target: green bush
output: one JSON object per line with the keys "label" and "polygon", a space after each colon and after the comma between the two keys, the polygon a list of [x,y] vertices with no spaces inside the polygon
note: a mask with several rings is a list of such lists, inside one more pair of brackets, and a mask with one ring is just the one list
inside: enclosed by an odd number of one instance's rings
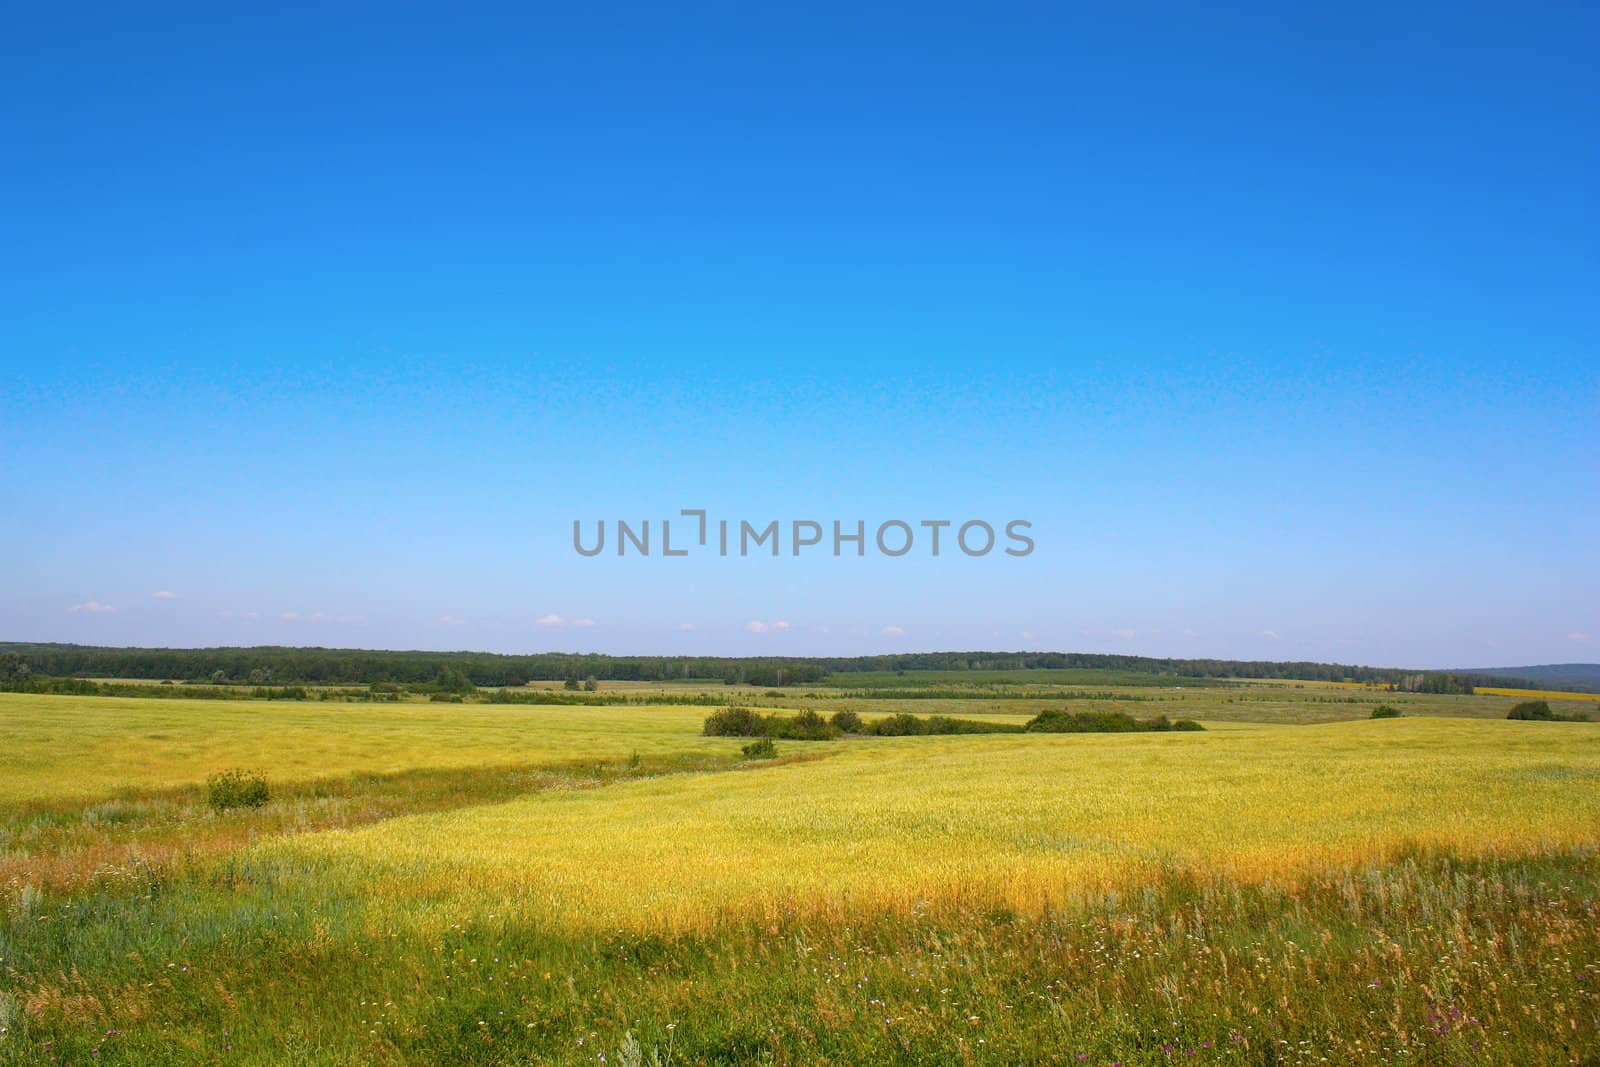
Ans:
{"label": "green bush", "polygon": [[927,717],[925,722],[926,732],[931,735],[955,735],[1023,732],[1024,728],[1021,724],[963,719],[939,715]]}
{"label": "green bush", "polygon": [[787,719],[780,716],[771,716],[766,721],[768,734],[774,737],[797,740],[828,740],[837,736],[839,731],[813,710],[806,709]]}
{"label": "green bush", "polygon": [[238,807],[260,807],[268,802],[269,791],[264,777],[258,773],[235,769],[212,774],[207,780],[207,803],[213,810],[220,811]]}
{"label": "green bush", "polygon": [[1561,714],[1552,710],[1545,700],[1521,702],[1512,708],[1506,718],[1513,720],[1548,721],[1563,722],[1590,722],[1590,716],[1586,713]]}
{"label": "green bush", "polygon": [[1099,733],[1147,732],[1181,732],[1204,731],[1204,726],[1192,720],[1171,720],[1165,715],[1142,721],[1120,712],[1070,712],[1065,709],[1048,709],[1039,713],[1025,728],[1030,732]]}
{"label": "green bush", "polygon": [[870,726],[870,732],[878,736],[914,736],[923,735],[928,732],[926,722],[916,716],[905,713],[899,713],[875,721]]}
{"label": "green bush", "polygon": [[768,723],[765,718],[752,710],[744,707],[730,706],[719,710],[707,717],[703,729],[704,736],[759,737],[767,736],[769,730]]}
{"label": "green bush", "polygon": [[747,759],[756,760],[775,759],[777,755],[776,747],[770,738],[764,737],[742,747],[741,751]]}
{"label": "green bush", "polygon": [[842,733],[858,733],[862,731],[862,721],[859,715],[853,710],[846,709],[835,712],[830,718],[830,724]]}
{"label": "green bush", "polygon": [[1371,719],[1392,719],[1402,717],[1402,710],[1386,704],[1382,704],[1373,709],[1370,716]]}

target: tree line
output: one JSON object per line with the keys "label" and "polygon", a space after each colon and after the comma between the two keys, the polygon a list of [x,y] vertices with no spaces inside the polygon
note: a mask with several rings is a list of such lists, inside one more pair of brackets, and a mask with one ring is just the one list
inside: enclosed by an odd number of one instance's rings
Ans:
{"label": "tree line", "polygon": [[655,682],[692,679],[772,687],[815,684],[835,674],[916,671],[1022,671],[1032,669],[1086,669],[1147,675],[1152,685],[1171,678],[1320,680],[1358,682],[1426,692],[1469,692],[1477,685],[1538,687],[1506,677],[1321,663],[1160,658],[1105,654],[1046,652],[934,652],[855,657],[612,656],[599,654],[547,653],[512,655],[476,652],[400,651],[273,646],[200,648],[121,648],[60,644],[0,643],[0,685],[17,672],[63,677],[173,679],[221,685],[431,683],[447,671],[477,686],[519,686],[534,680],[588,679]]}

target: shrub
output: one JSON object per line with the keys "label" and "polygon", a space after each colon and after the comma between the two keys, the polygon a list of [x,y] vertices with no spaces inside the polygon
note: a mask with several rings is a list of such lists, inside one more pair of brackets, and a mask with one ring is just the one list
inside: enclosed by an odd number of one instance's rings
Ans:
{"label": "shrub", "polygon": [[1580,712],[1569,714],[1558,713],[1552,710],[1546,701],[1540,700],[1519,703],[1512,708],[1506,718],[1514,720],[1551,721],[1560,722],[1587,722],[1591,719],[1588,713]]}
{"label": "shrub", "polygon": [[269,801],[269,791],[264,777],[258,773],[232,769],[211,775],[207,780],[207,802],[210,807],[218,812],[237,807],[260,807]]}
{"label": "shrub", "polygon": [[1027,731],[1034,732],[1134,732],[1139,731],[1139,723],[1126,713],[1069,712],[1063,709],[1048,709],[1041,712],[1027,724]]}
{"label": "shrub", "polygon": [[830,718],[831,725],[842,733],[859,733],[862,729],[862,721],[859,715],[853,710],[846,709],[835,712]]}
{"label": "shrub", "polygon": [[768,724],[766,719],[750,709],[736,706],[729,706],[713,713],[704,721],[703,736],[760,737],[768,735]]}
{"label": "shrub", "polygon": [[1382,704],[1373,709],[1370,716],[1371,719],[1392,719],[1402,717],[1402,713],[1400,709],[1394,707],[1386,704]]}
{"label": "shrub", "polygon": [[769,735],[776,737],[797,740],[828,740],[836,737],[839,731],[813,710],[806,709],[787,719],[777,716],[772,716],[766,720]]}
{"label": "shrub", "polygon": [[1143,722],[1121,712],[1070,712],[1064,709],[1045,709],[1026,725],[1028,732],[1099,733],[1145,732],[1181,732],[1204,731],[1204,726],[1192,720],[1169,720],[1164,714]]}
{"label": "shrub", "polygon": [[1024,727],[1020,724],[963,719],[939,715],[927,717],[925,724],[927,733],[933,735],[954,735],[1023,732]]}
{"label": "shrub", "polygon": [[764,737],[742,747],[741,751],[747,759],[760,760],[776,758],[777,752],[773,741],[769,738]]}
{"label": "shrub", "polygon": [[928,730],[925,721],[913,715],[905,713],[900,713],[875,721],[870,728],[871,732],[879,736],[913,736],[926,734]]}

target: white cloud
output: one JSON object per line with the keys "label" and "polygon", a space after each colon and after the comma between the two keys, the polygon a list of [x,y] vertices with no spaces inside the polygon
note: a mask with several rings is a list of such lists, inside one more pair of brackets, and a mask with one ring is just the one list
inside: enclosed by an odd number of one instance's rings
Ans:
{"label": "white cloud", "polygon": [[559,627],[565,625],[565,620],[559,615],[551,613],[534,620],[534,625],[545,627]]}
{"label": "white cloud", "polygon": [[1113,635],[1125,640],[1133,640],[1138,636],[1138,632],[1135,628],[1117,628],[1112,631]]}
{"label": "white cloud", "polygon": [[905,629],[899,626],[891,625],[882,628],[881,632],[883,636],[898,637],[902,637],[906,635]]}
{"label": "white cloud", "polygon": [[219,612],[219,617],[226,619],[255,619],[259,617],[259,613],[255,611],[235,611],[230,609],[226,609]]}
{"label": "white cloud", "polygon": [[1281,640],[1281,635],[1276,631],[1268,629],[1260,632],[1260,636],[1264,639],[1271,641],[1276,641]]}
{"label": "white cloud", "polygon": [[785,620],[764,621],[760,620],[753,620],[746,624],[746,630],[751,633],[777,633],[788,632],[791,628],[791,624]]}
{"label": "white cloud", "polygon": [[1035,632],[1030,630],[1021,631],[1022,640],[1032,642],[1035,638]]}
{"label": "white cloud", "polygon": [[688,632],[694,631],[696,628],[695,624],[690,622],[684,622],[679,624],[677,628],[679,631]]}
{"label": "white cloud", "polygon": [[1192,628],[1186,628],[1182,631],[1185,638],[1193,638],[1198,637],[1198,632]]}
{"label": "white cloud", "polygon": [[177,594],[171,591],[161,590],[151,594],[152,598],[160,600],[173,600],[177,599]]}
{"label": "white cloud", "polygon": [[72,605],[66,609],[69,614],[88,613],[94,614],[109,613],[116,611],[113,606],[92,600]]}
{"label": "white cloud", "polygon": [[307,614],[291,611],[280,613],[279,618],[284,621],[347,623],[351,623],[364,621],[364,616],[356,615],[334,615],[318,611]]}
{"label": "white cloud", "polygon": [[1587,642],[1591,640],[1591,635],[1585,632],[1574,631],[1567,635],[1568,640],[1581,643]]}
{"label": "white cloud", "polygon": [[572,627],[585,628],[595,626],[595,621],[591,618],[578,618],[571,621]]}
{"label": "white cloud", "polygon": [[439,623],[449,626],[456,626],[465,624],[464,619],[451,615],[444,615],[439,617]]}

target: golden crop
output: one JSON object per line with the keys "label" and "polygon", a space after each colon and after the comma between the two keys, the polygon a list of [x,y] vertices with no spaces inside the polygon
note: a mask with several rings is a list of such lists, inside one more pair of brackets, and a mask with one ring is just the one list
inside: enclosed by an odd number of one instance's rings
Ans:
{"label": "golden crop", "polygon": [[354,772],[391,773],[418,768],[444,768],[516,763],[549,765],[571,760],[616,760],[636,751],[645,756],[726,750],[727,744],[697,736],[706,708],[635,708],[406,703],[366,704],[83,697],[0,693],[0,805],[110,796],[130,788],[151,789],[198,784],[216,770],[239,765],[263,772],[273,783],[332,777]]}
{"label": "golden crop", "polygon": [[[1208,877],[1295,879],[1420,848],[1450,849],[1458,854],[1511,853],[1600,841],[1600,725],[1406,718],[1294,727],[1221,723],[1199,734],[930,737],[779,745],[818,758],[723,773],[666,776],[593,790],[544,793],[505,803],[275,841],[257,854],[266,862],[326,864],[366,880],[375,894],[401,907],[422,897],[458,902],[571,925],[694,928],[724,917],[985,902],[1035,909],[1182,871]],[[656,712],[634,712],[642,725]]]}

